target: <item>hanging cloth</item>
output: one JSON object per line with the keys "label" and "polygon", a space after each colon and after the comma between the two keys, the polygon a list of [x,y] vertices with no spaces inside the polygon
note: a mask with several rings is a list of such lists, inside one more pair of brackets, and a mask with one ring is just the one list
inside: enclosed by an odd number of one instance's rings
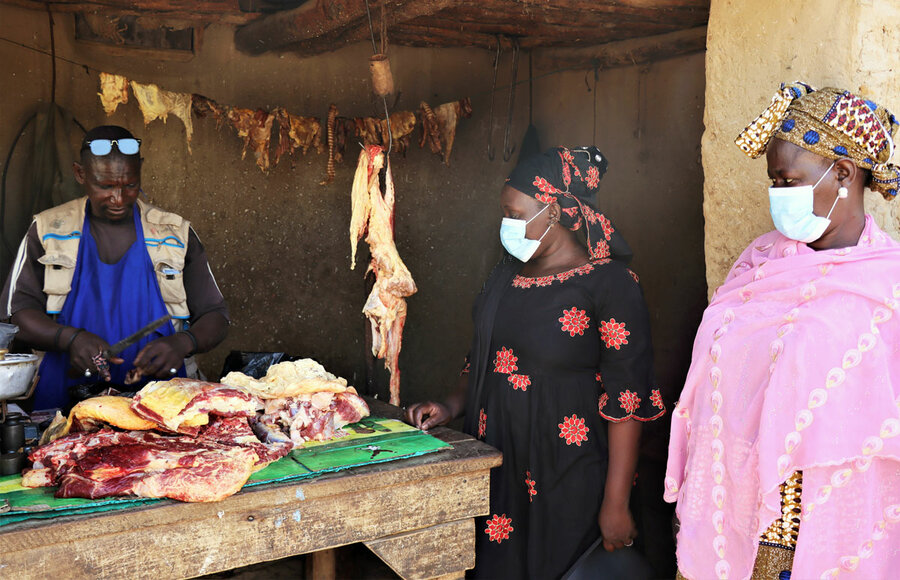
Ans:
{"label": "hanging cloth", "polygon": [[[137,239],[122,258],[115,264],[107,264],[101,261],[90,228],[90,207],[86,212],[71,291],[57,319],[57,323],[84,329],[101,337],[111,344],[134,333],[150,322],[168,313],[160,292],[151,260],[146,250],[143,229],[140,222],[139,207],[135,205],[132,212]],[[39,371],[40,377],[35,396],[34,409],[43,409],[66,406],[69,401],[68,387],[87,381],[85,377],[69,378],[67,373],[70,366],[68,353],[55,351],[46,353]],[[118,355],[126,361],[120,365],[110,365],[111,383],[122,385],[129,370],[134,368],[133,361],[142,348],[152,340],[174,334],[175,330],[170,321],[153,333],[127,348]],[[175,375],[184,378],[185,370],[183,364]]]}

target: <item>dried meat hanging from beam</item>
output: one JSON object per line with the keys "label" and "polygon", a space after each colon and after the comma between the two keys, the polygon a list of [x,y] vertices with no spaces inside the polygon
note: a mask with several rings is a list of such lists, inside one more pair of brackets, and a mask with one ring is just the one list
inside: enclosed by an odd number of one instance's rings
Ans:
{"label": "dried meat hanging from beam", "polygon": [[[371,259],[369,270],[375,273],[375,283],[362,311],[370,322],[373,340],[372,351],[375,356],[385,360],[385,365],[390,373],[390,404],[400,405],[399,389],[400,385],[399,358],[403,330],[407,314],[406,298],[418,291],[413,278],[397,252],[393,237],[394,187],[389,161],[380,146],[367,146],[361,151],[351,193],[352,212],[350,225],[351,257],[351,268],[355,268],[356,248],[359,240],[365,236],[370,249]],[[383,196],[379,186],[379,173],[385,168],[385,190]]]}
{"label": "dried meat hanging from beam", "polygon": [[188,148],[190,152],[193,129],[191,115],[192,98],[190,94],[172,92],[164,90],[152,84],[142,84],[131,80],[131,86],[143,115],[145,125],[160,117],[164,123],[170,113],[181,119],[185,126]]}

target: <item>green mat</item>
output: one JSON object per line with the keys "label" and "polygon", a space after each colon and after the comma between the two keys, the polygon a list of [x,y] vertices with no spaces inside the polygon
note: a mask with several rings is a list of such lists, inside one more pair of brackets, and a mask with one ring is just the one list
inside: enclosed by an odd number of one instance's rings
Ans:
{"label": "green mat", "polygon": [[[303,448],[295,449],[287,456],[252,474],[245,486],[249,487],[284,481],[308,479],[322,474],[370,464],[386,462],[426,454],[450,447],[451,446],[398,420],[368,417],[343,429],[349,434],[335,441],[325,442],[309,442]],[[0,526],[34,518],[43,519],[124,509],[160,501],[173,501],[148,498],[107,498],[95,500],[76,498],[54,498],[56,487],[40,488],[25,488],[21,486],[21,475],[0,477],[0,511]]]}

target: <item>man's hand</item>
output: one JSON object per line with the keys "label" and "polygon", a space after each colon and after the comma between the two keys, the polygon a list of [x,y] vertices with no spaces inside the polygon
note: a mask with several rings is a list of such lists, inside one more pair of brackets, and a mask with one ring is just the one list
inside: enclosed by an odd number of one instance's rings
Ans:
{"label": "man's hand", "polygon": [[406,410],[406,418],[407,422],[422,430],[427,430],[437,426],[444,425],[450,422],[454,416],[451,411],[446,405],[433,401],[413,404]]}
{"label": "man's hand", "polygon": [[[90,370],[91,376],[98,376],[98,370],[96,365],[91,358],[111,347],[103,338],[88,331],[82,330],[77,334],[69,347],[69,356],[71,366],[76,374],[79,376]],[[124,361],[120,358],[114,357],[108,360],[112,364],[122,364]],[[74,328],[70,332],[78,332]]]}
{"label": "man's hand", "polygon": [[159,338],[147,344],[138,354],[134,360],[134,366],[141,371],[143,376],[162,378],[170,378],[174,376],[170,369],[180,369],[183,364],[185,358],[192,349],[193,344],[188,337],[177,333],[172,335]]}
{"label": "man's hand", "polygon": [[605,550],[610,552],[624,547],[631,546],[637,534],[635,523],[627,506],[617,502],[603,500],[598,520],[603,540],[603,546]]}

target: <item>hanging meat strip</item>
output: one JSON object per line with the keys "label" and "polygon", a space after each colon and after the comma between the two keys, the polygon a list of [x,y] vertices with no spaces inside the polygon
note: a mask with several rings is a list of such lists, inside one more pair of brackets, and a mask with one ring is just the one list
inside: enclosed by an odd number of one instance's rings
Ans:
{"label": "hanging meat strip", "polygon": [[[413,130],[417,121],[414,113],[410,111],[401,111],[390,114],[390,122],[391,134],[393,141],[393,150],[404,155],[408,148]],[[386,124],[384,120],[381,121],[383,138],[382,146],[388,147],[389,136],[385,130]]]}
{"label": "hanging meat strip", "polygon": [[131,80],[132,89],[143,114],[145,125],[160,117],[165,123],[169,113],[173,114],[182,120],[185,126],[187,143],[189,152],[191,148],[192,128],[191,112],[192,98],[190,94],[170,92],[162,89],[152,84],[141,84]]}
{"label": "hanging meat strip", "polygon": [[210,99],[202,95],[196,94],[192,94],[192,112],[196,115],[201,118],[211,114],[216,121],[217,128],[219,128],[226,118],[227,119],[229,107],[221,105]]}
{"label": "hanging meat strip", "polygon": [[338,112],[338,107],[332,103],[329,107],[326,124],[326,135],[328,151],[328,155],[326,175],[325,179],[319,185],[326,185],[333,182],[335,173],[334,167],[335,159],[335,122]]}
{"label": "hanging meat strip", "polygon": [[460,117],[469,118],[472,112],[471,103],[468,97],[461,100],[443,104],[434,109],[434,115],[437,121],[443,146],[443,162],[448,166],[450,165],[449,160],[454,142],[457,122]]}
{"label": "hanging meat strip", "polygon": [[101,72],[100,75],[100,97],[101,103],[107,115],[112,115],[120,104],[124,104],[128,102],[128,93],[127,91],[128,79],[124,76]]}
{"label": "hanging meat strip", "polygon": [[227,114],[228,120],[236,130],[239,137],[244,138],[244,145],[242,153],[242,160],[245,156],[248,147],[253,151],[257,166],[264,172],[268,172],[270,166],[269,155],[269,148],[273,123],[275,116],[261,109],[255,111],[236,107],[230,109]]}
{"label": "hanging meat strip", "polygon": [[278,142],[275,157],[275,166],[285,153],[292,154],[298,148],[302,149],[302,153],[306,154],[310,146],[315,146],[317,152],[321,152],[322,148],[321,139],[321,127],[318,119],[311,117],[297,117],[287,112],[284,108],[278,107],[272,113],[278,124]]}
{"label": "hanging meat strip", "polygon": [[433,111],[425,101],[420,103],[420,118],[422,125],[422,134],[419,144],[420,148],[424,148],[427,141],[432,153],[440,153],[442,149],[440,135],[440,130],[437,120]]}
{"label": "hanging meat strip", "polygon": [[357,243],[365,234],[371,255],[369,270],[374,272],[376,281],[362,311],[370,322],[373,340],[372,352],[376,357],[384,359],[386,368],[390,371],[390,404],[400,405],[399,387],[400,383],[399,358],[403,330],[407,313],[406,297],[414,294],[417,290],[414,280],[399,255],[393,240],[394,185],[388,160],[385,172],[385,191],[383,196],[379,188],[379,174],[385,163],[385,157],[380,146],[368,146],[361,151],[351,193],[352,212],[350,230],[352,267],[355,267],[355,256]]}

